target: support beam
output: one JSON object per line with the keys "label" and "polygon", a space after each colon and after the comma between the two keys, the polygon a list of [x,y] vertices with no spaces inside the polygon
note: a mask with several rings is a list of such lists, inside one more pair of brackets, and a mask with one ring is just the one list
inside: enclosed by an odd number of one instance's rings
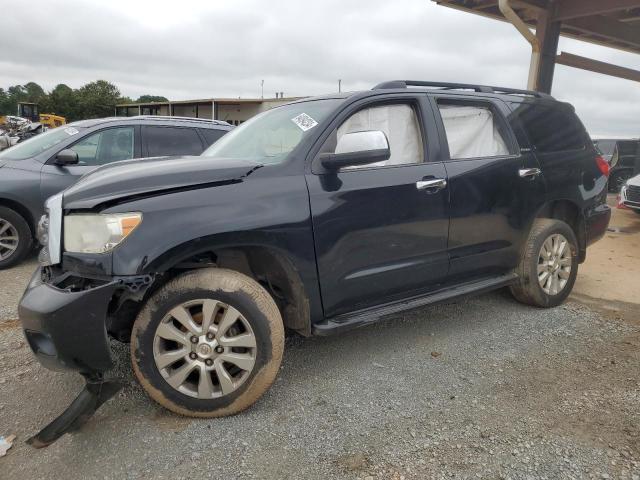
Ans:
{"label": "support beam", "polygon": [[561,22],[553,20],[548,11],[541,11],[538,17],[537,24],[536,35],[540,43],[540,62],[536,77],[534,88],[538,91],[549,94],[551,93],[557,52],[561,26]]}
{"label": "support beam", "polygon": [[621,10],[630,9],[638,6],[637,0],[562,0],[556,3],[554,20],[563,20],[607,13]]}
{"label": "support beam", "polygon": [[572,54],[563,51],[556,59],[556,63],[572,67],[590,71],[633,81],[640,82],[640,71],[603,62]]}
{"label": "support beam", "polygon": [[563,22],[563,24],[587,34],[597,35],[608,40],[624,43],[635,48],[640,48],[640,29],[632,27],[632,26],[605,16],[595,15],[593,16],[573,19]]}

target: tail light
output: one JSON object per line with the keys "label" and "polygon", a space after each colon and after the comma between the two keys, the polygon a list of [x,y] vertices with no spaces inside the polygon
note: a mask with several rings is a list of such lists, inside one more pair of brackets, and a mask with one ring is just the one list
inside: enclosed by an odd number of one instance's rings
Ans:
{"label": "tail light", "polygon": [[610,171],[610,167],[607,161],[600,155],[599,155],[595,157],[596,164],[598,168],[601,172],[604,175],[608,177]]}

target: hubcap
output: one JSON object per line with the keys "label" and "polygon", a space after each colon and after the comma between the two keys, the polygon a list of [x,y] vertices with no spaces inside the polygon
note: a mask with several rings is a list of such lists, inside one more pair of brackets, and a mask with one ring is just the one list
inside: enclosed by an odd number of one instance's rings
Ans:
{"label": "hubcap", "polygon": [[254,368],[257,350],[255,335],[250,325],[241,313],[229,304],[210,299],[202,299],[183,303],[170,310],[157,327],[154,338],[153,353],[156,366],[169,385],[183,394],[200,399],[209,399],[224,396],[234,391],[242,385]]}
{"label": "hubcap", "polygon": [[16,228],[7,220],[0,218],[0,261],[9,258],[17,249],[19,242],[19,236]]}
{"label": "hubcap", "polygon": [[543,291],[549,295],[557,295],[564,289],[570,276],[572,265],[572,257],[570,245],[566,238],[560,234],[553,234],[546,239],[541,248],[538,259],[537,272],[539,284]]}

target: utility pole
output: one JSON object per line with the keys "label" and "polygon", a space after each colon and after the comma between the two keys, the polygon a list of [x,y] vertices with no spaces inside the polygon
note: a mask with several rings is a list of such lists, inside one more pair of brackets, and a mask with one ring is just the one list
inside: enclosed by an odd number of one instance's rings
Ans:
{"label": "utility pole", "polygon": [[265,79],[261,80],[261,97],[263,100],[264,96],[264,80]]}
{"label": "utility pole", "polygon": [[339,79],[338,82],[338,90],[340,94],[341,91],[341,79]]}

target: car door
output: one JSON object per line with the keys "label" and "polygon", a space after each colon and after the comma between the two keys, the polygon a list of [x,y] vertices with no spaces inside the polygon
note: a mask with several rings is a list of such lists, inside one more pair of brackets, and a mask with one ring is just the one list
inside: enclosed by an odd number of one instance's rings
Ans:
{"label": "car door", "polygon": [[78,164],[62,166],[55,164],[55,155],[46,162],[41,172],[41,192],[43,201],[74,183],[83,175],[102,165],[117,161],[138,158],[140,155],[138,127],[131,125],[104,128],[89,133],[74,143],[66,147],[76,152],[78,156]]}
{"label": "car door", "polygon": [[145,157],[173,156],[178,155],[200,155],[206,147],[195,128],[149,125],[142,125],[142,138]]}
{"label": "car door", "polygon": [[448,260],[446,251],[449,218],[445,168],[439,157],[433,113],[426,97],[417,93],[381,96],[351,105],[336,118],[322,140],[322,146],[317,153],[333,153],[339,136],[353,131],[382,130],[388,139],[392,157],[385,162],[342,169],[331,173],[319,173],[317,155],[307,176],[319,278],[325,316],[330,317],[389,302],[436,288],[447,276]]}
{"label": "car door", "polygon": [[535,157],[530,151],[520,151],[515,135],[505,117],[508,110],[506,104],[497,99],[448,95],[436,95],[432,99],[443,146],[446,151],[445,167],[447,171],[450,200],[450,218],[448,246],[450,262],[449,281],[454,283],[502,274],[514,268],[519,263],[521,247],[540,203],[544,201],[545,189],[542,175]]}

